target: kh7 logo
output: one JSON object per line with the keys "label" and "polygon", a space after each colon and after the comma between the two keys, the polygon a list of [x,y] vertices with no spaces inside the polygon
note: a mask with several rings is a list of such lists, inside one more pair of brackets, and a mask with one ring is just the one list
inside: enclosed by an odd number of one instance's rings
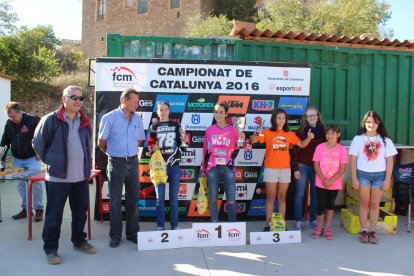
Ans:
{"label": "kh7 logo", "polygon": [[130,68],[123,66],[117,66],[109,70],[113,72],[112,76],[112,80],[115,82],[132,82],[133,80],[133,76],[136,80],[136,76],[135,74]]}
{"label": "kh7 logo", "polygon": [[181,175],[180,180],[191,180],[195,178],[195,169],[181,169]]}
{"label": "kh7 logo", "polygon": [[252,108],[253,110],[262,111],[267,111],[274,110],[275,105],[274,100],[253,100],[252,103]]}

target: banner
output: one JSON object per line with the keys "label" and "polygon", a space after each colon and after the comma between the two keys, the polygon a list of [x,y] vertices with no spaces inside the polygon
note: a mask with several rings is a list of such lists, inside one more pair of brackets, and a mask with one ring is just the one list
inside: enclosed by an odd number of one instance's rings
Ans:
{"label": "banner", "polygon": [[[96,62],[96,123],[95,134],[97,134],[100,120],[104,114],[118,107],[120,94],[125,88],[132,87],[141,93],[137,111],[142,117],[147,140],[149,135],[148,130],[156,114],[157,102],[168,101],[170,106],[170,119],[184,125],[190,138],[188,150],[181,156],[181,171],[179,203],[180,219],[191,219],[203,217],[196,211],[196,202],[198,193],[202,148],[206,128],[215,123],[213,112],[215,103],[225,101],[229,106],[229,117],[245,117],[246,123],[245,133],[247,138],[257,129],[259,121],[264,120],[264,128],[270,127],[270,118],[276,107],[285,109],[289,117],[289,125],[291,130],[297,129],[300,119],[308,105],[310,81],[310,66],[303,64],[209,61],[121,59],[107,58],[98,58]],[[236,160],[236,192],[238,219],[242,220],[251,217],[263,216],[262,207],[265,190],[261,175],[264,155],[264,145],[254,145],[253,150],[240,150]],[[149,176],[149,157],[146,141],[140,151],[140,162],[139,175],[141,191],[138,206],[140,216],[152,219],[155,215],[155,194]],[[227,221],[227,206],[223,197],[224,189],[220,187],[218,204],[220,209],[219,218]],[[95,153],[95,163],[99,169],[106,170],[106,156],[96,148]],[[104,197],[98,205],[94,214],[99,215],[99,210],[107,210],[108,199]],[[167,212],[169,204],[166,200]]]}

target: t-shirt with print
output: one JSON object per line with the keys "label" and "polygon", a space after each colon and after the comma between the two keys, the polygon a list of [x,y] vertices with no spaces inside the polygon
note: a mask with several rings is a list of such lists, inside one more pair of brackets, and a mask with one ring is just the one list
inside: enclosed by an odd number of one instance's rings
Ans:
{"label": "t-shirt with print", "polygon": [[265,160],[264,164],[265,168],[279,169],[283,169],[290,168],[290,156],[289,151],[290,145],[296,145],[301,141],[294,132],[290,131],[286,132],[282,130],[273,131],[269,129],[265,129],[263,133],[257,137],[260,143],[265,143],[266,145]]}
{"label": "t-shirt with print", "polygon": [[[217,165],[228,165],[234,156],[238,152],[238,148],[236,144],[238,139],[238,135],[237,131],[233,125],[229,125],[223,128],[221,128],[216,125],[211,125],[206,130],[205,137],[203,145],[203,158],[202,171],[207,172],[213,167]],[[208,160],[205,160],[206,156],[208,157]]]}
{"label": "t-shirt with print", "polygon": [[171,166],[179,164],[181,155],[179,148],[181,142],[180,131],[179,133],[180,125],[176,122],[169,121],[165,122],[160,122],[153,124],[150,128],[150,136],[148,140],[148,145],[151,146],[156,143],[162,154],[167,166]]}
{"label": "t-shirt with print", "polygon": [[[314,153],[313,157],[313,161],[319,162],[319,166],[323,175],[327,179],[329,179],[340,170],[341,164],[347,164],[348,160],[348,154],[346,149],[342,145],[338,144],[332,148],[328,148],[326,143],[322,143],[317,146]],[[328,188],[322,184],[322,181],[316,173],[315,182],[317,187],[330,190],[342,190],[342,177],[339,178]]]}
{"label": "t-shirt with print", "polygon": [[366,172],[379,172],[386,171],[386,162],[385,158],[387,157],[396,155],[398,153],[393,143],[390,138],[385,138],[386,145],[380,135],[369,137],[363,134],[354,137],[350,146],[349,150],[349,154],[357,157],[357,169]]}

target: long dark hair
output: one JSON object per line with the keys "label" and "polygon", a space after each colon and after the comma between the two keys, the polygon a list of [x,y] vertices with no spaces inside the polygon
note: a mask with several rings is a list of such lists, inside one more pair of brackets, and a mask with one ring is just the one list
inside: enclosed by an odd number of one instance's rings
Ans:
{"label": "long dark hair", "polygon": [[306,117],[307,116],[306,113],[310,110],[314,110],[316,111],[318,120],[317,119],[316,125],[322,127],[323,131],[325,128],[325,124],[322,115],[319,110],[315,107],[313,106],[309,106],[305,111],[300,121],[299,127],[297,131],[297,133],[304,133],[305,129],[309,126],[309,124]]}
{"label": "long dark hair", "polygon": [[289,131],[288,120],[288,116],[285,110],[280,108],[279,108],[275,110],[271,117],[271,126],[270,130],[273,131],[277,131],[277,127],[276,118],[278,114],[282,113],[286,116],[286,120],[285,123],[282,128],[284,132],[288,132]]}
{"label": "long dark hair", "polygon": [[368,118],[368,117],[372,117],[374,120],[378,125],[377,132],[381,137],[385,145],[385,138],[390,138],[383,122],[383,121],[377,112],[370,110],[364,116],[361,122],[361,124],[360,128],[358,132],[358,135],[362,135],[362,134],[366,133],[367,129],[366,130],[365,124]]}

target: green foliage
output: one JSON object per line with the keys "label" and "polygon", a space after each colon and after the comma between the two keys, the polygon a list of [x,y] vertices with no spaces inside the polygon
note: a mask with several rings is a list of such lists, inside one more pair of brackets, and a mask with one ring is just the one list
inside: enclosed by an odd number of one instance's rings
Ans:
{"label": "green foliage", "polygon": [[318,33],[322,33],[352,36],[357,36],[366,33],[370,33],[387,36],[392,35],[392,30],[384,30],[385,23],[390,19],[391,13],[389,10],[390,6],[386,1],[366,0],[329,0],[309,1],[308,4],[304,4],[299,0],[275,0],[267,6],[266,12],[259,14],[259,19],[258,28],[262,30],[266,29],[287,31],[304,31]]}
{"label": "green foliage", "polygon": [[55,36],[51,26],[39,26],[32,29],[23,26],[16,32],[10,35],[0,37],[0,67],[3,72],[18,79],[12,82],[12,99],[27,99],[34,93],[49,83],[52,77],[58,75],[60,71],[58,62],[55,58],[55,49],[59,42]]}
{"label": "green foliage", "polygon": [[205,37],[208,35],[229,35],[229,34],[233,27],[233,22],[227,19],[225,15],[214,16],[210,16],[204,19],[201,15],[196,15],[188,18],[186,25],[184,29],[184,35],[191,37]]}
{"label": "green foliage", "polygon": [[0,2],[0,36],[10,33],[16,30],[16,28],[15,24],[18,20],[17,15],[16,13],[12,11],[12,8],[10,4],[9,4],[7,0],[6,2]]}
{"label": "green foliage", "polygon": [[73,73],[80,70],[81,71],[87,71],[88,63],[86,58],[83,52],[79,51],[73,51],[66,53],[60,52],[62,51],[57,51],[56,53],[56,57],[57,59],[62,73]]}
{"label": "green foliage", "polygon": [[257,21],[257,15],[256,0],[219,0],[216,4],[212,13],[215,16],[224,15],[230,20],[235,20],[249,22],[253,22]]}

